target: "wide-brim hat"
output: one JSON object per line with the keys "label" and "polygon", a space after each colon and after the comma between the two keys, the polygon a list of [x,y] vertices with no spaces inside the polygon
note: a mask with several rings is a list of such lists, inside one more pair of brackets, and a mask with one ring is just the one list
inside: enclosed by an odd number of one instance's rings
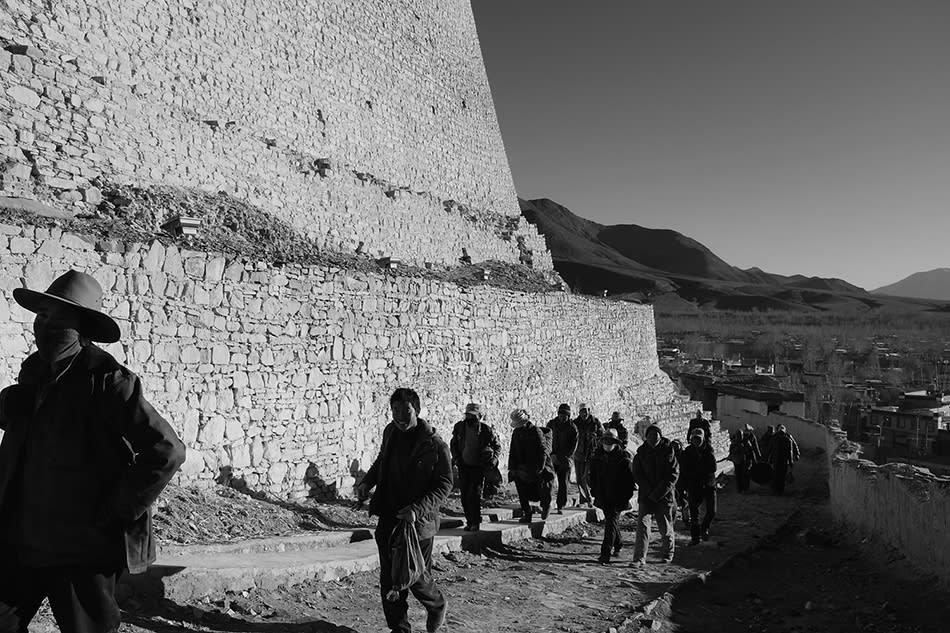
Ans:
{"label": "wide-brim hat", "polygon": [[118,341],[120,337],[120,329],[116,321],[102,311],[103,291],[98,282],[90,275],[74,270],[70,270],[54,280],[44,293],[26,288],[18,288],[13,290],[14,301],[27,310],[36,313],[51,305],[65,306],[74,309],[79,316],[80,323],[79,330],[80,334],[96,342],[111,343]]}
{"label": "wide-brim hat", "polygon": [[621,417],[620,412],[616,411],[614,411],[611,416],[611,421],[623,421],[624,419],[625,418]]}

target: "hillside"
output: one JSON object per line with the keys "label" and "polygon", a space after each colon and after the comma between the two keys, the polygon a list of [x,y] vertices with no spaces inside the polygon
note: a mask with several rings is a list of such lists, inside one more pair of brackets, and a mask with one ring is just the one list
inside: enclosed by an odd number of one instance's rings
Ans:
{"label": "hillside", "polygon": [[933,270],[915,273],[895,283],[878,288],[872,291],[873,294],[918,298],[945,301],[950,301],[950,268],[938,268]]}
{"label": "hillside", "polygon": [[[670,229],[652,229],[633,224],[603,225],[578,216],[565,207],[549,199],[520,200],[522,214],[545,236],[557,270],[576,292],[599,294],[605,291],[630,300],[653,301],[673,312],[701,309],[860,312],[896,305],[914,310],[933,310],[942,308],[929,301],[899,299],[870,293],[841,279],[772,274],[759,268],[741,269],[729,264],[698,241]],[[950,301],[950,285],[948,281],[946,297]]]}

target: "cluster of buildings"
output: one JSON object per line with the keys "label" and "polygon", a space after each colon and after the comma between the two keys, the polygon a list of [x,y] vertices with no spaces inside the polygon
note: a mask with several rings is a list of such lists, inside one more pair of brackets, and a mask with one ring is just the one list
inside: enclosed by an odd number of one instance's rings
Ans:
{"label": "cluster of buildings", "polygon": [[848,433],[849,439],[862,444],[863,457],[882,463],[889,461],[904,461],[926,466],[935,472],[950,472],[950,350],[946,350],[937,364],[934,383],[926,389],[908,390],[874,379],[857,382],[839,382],[832,380],[827,372],[806,370],[802,360],[785,360],[765,363],[751,359],[690,358],[675,347],[658,348],[661,365],[692,399],[702,401],[705,409],[717,417],[750,410],[762,415],[777,412],[839,426]]}

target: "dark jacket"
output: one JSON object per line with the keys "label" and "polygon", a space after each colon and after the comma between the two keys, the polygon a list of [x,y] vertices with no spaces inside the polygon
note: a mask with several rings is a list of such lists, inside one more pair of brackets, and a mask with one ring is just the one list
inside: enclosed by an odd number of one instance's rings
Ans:
{"label": "dark jacket", "polygon": [[6,431],[0,443],[0,538],[15,550],[23,564],[42,566],[55,565],[121,565],[133,573],[143,572],[155,558],[155,545],[151,530],[151,505],[185,460],[185,447],[173,429],[144,399],[139,378],[98,347],[89,343],[80,351],[69,368],[53,382],[47,363],[34,353],[23,363],[17,384],[0,391],[0,427]]}
{"label": "dark jacket", "polygon": [[679,483],[691,498],[697,498],[710,488],[714,488],[717,468],[716,458],[711,447],[708,443],[704,443],[698,447],[691,445],[685,448],[681,455],[681,469]]}
{"label": "dark jacket", "polygon": [[577,431],[577,444],[574,455],[575,459],[580,460],[585,460],[590,458],[597,447],[598,439],[603,433],[603,427],[600,421],[592,415],[588,415],[586,421],[581,419],[579,416],[572,421]]}
{"label": "dark jacket", "polygon": [[753,433],[746,433],[740,432],[740,435],[732,440],[730,447],[729,459],[737,465],[743,465],[748,466],[761,460],[762,455],[759,449],[758,442]]}
{"label": "dark jacket", "polygon": [[[479,422],[477,434],[478,440],[478,452],[481,458],[481,466],[486,469],[497,465],[501,447],[496,434],[490,426],[483,422]],[[466,421],[462,420],[455,424],[450,442],[451,457],[453,463],[460,466],[464,464],[463,453]]]}
{"label": "dark jacket", "polygon": [[767,431],[762,436],[759,442],[760,450],[762,457],[765,461],[770,461],[772,445],[775,435],[774,431]]}
{"label": "dark jacket", "polygon": [[577,429],[573,422],[568,419],[562,423],[558,418],[554,418],[547,423],[547,428],[551,429],[552,433],[552,456],[559,459],[572,458],[577,447],[578,443],[578,434]]}
{"label": "dark jacket", "polygon": [[622,421],[611,421],[604,423],[604,430],[611,429],[615,429],[621,442],[621,447],[626,449],[628,441],[628,431]]}
{"label": "dark jacket", "polygon": [[632,468],[632,457],[627,451],[620,447],[608,452],[598,447],[591,458],[590,479],[590,487],[596,507],[607,510],[614,509],[621,510],[627,508],[635,489],[635,485]]}
{"label": "dark jacket", "polygon": [[786,432],[784,433],[775,433],[772,439],[769,460],[773,466],[783,465],[789,465],[800,459],[800,451],[797,443],[791,435]]}
{"label": "dark jacket", "polygon": [[[411,501],[408,505],[416,514],[416,528],[420,539],[430,538],[438,531],[440,507],[452,491],[453,480],[449,448],[427,421],[419,419],[417,440],[407,455],[394,455],[391,449],[393,434],[401,432],[390,422],[384,430],[380,453],[361,482],[368,488],[376,487],[369,504],[369,513],[380,516],[389,514],[382,496],[387,494],[387,482],[383,481],[386,473],[390,472],[389,463],[392,459],[409,460],[412,464],[408,479],[396,483]],[[384,518],[394,518],[394,514]]]}
{"label": "dark jacket", "polygon": [[699,428],[704,429],[704,437],[706,442],[711,442],[711,433],[710,422],[704,418],[700,417],[690,419],[685,441],[689,442],[690,435],[694,429]]}
{"label": "dark jacket", "polygon": [[633,459],[632,468],[635,481],[639,490],[638,499],[640,503],[673,503],[674,493],[674,486],[679,475],[679,467],[669,440],[661,437],[659,444],[654,448],[646,442],[639,447]]}
{"label": "dark jacket", "polygon": [[549,455],[546,450],[542,429],[532,423],[528,423],[512,431],[508,460],[508,470],[522,481],[528,483],[535,482],[544,469],[553,472]]}

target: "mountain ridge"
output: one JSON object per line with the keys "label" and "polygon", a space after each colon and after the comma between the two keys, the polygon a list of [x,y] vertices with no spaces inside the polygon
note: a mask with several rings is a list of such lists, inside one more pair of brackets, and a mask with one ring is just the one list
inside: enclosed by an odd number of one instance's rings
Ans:
{"label": "mountain ridge", "polygon": [[935,300],[942,301],[950,301],[950,267],[941,267],[926,271],[916,272],[894,283],[883,286],[871,291],[872,294]]}

